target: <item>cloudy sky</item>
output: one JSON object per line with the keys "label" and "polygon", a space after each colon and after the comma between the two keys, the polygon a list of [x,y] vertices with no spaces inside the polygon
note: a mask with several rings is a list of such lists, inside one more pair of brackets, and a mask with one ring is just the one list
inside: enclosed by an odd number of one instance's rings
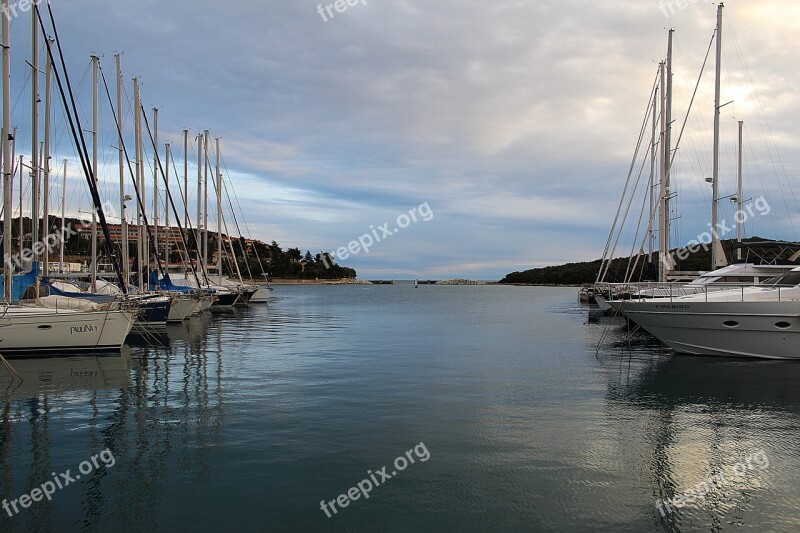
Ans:
{"label": "cloudy sky", "polygon": [[[122,51],[127,98],[132,94],[132,77],[140,76],[145,106],[160,108],[161,139],[182,146],[181,130],[209,131],[221,139],[226,175],[236,192],[252,236],[309,251],[334,250],[386,223],[394,231],[399,216],[426,202],[433,214],[343,262],[365,278],[449,278],[498,279],[510,271],[599,257],[603,250],[635,148],[659,60],[665,55],[667,28],[675,27],[675,128],[681,126],[714,29],[716,6],[707,1],[589,0],[363,0],[340,13],[314,0],[253,1],[51,0],[74,85],[78,85],[85,129],[90,123],[90,53],[100,54],[105,74],[113,84],[114,54]],[[800,46],[795,27],[800,6],[768,0],[727,2],[722,102],[734,101],[722,110],[722,195],[735,193],[735,121],[746,121],[747,198],[765,195],[773,209],[747,222],[747,234],[795,239],[800,207],[792,190],[798,166],[797,58]],[[710,175],[713,96],[713,55],[702,80],[676,160],[673,242],[685,242],[702,232],[710,220],[710,190],[704,179]],[[12,20],[14,122],[24,140],[29,109],[29,16],[23,15]],[[111,200],[116,193],[115,133],[106,105],[101,135],[103,194]],[[68,196],[71,210],[88,209],[84,188]],[[56,158],[73,157],[59,119],[61,131]],[[733,215],[726,201],[721,217]]]}

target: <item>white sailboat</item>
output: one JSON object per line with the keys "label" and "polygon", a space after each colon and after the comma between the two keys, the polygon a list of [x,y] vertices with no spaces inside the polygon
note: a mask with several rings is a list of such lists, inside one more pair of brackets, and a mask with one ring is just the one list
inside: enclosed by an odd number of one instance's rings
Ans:
{"label": "white sailboat", "polygon": [[[14,304],[13,279],[14,268],[11,259],[11,215],[12,211],[11,184],[12,177],[10,138],[11,127],[10,82],[10,44],[9,17],[2,18],[2,58],[3,118],[2,145],[3,197],[4,201],[3,242],[5,257],[3,273],[3,302],[0,306],[0,353],[7,357],[20,354],[34,356],[92,350],[120,350],[133,324],[134,310],[106,309],[90,311],[60,307],[58,301],[36,299],[32,305]],[[33,7],[33,40],[37,39],[37,20],[38,8]],[[8,11],[8,0],[0,0],[3,13]]]}
{"label": "white sailboat", "polygon": [[[657,298],[619,302],[614,305],[628,318],[679,353],[714,356],[733,356],[770,359],[800,359],[800,268],[796,268],[787,273],[761,285],[712,291],[707,289],[695,294],[666,298]],[[717,62],[715,94],[713,197],[714,207],[712,214],[713,223],[717,223],[718,181],[720,74],[723,3],[717,9]],[[714,266],[722,266],[724,262],[716,235],[711,247]],[[742,197],[740,176],[738,202]]]}

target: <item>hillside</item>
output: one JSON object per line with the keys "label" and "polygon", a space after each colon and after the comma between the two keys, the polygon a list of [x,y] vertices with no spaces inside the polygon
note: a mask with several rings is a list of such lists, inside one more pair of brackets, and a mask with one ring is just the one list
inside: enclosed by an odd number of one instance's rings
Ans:
{"label": "hillside", "polygon": [[[598,259],[593,261],[573,263],[532,269],[508,274],[499,282],[506,284],[563,285],[577,285],[595,282],[602,261]],[[710,249],[706,250],[701,248],[693,253],[680,249],[674,249],[671,253],[675,260],[675,271],[711,271],[711,256]],[[606,281],[614,283],[624,281],[626,271],[633,263],[627,258],[617,258],[611,261]],[[757,254],[763,257],[778,257],[785,263],[791,254],[783,249],[776,243],[774,247],[759,249]],[[653,275],[648,275],[647,258],[642,256],[632,278],[635,281],[645,281],[653,279]],[[735,255],[735,240],[726,240],[721,242],[729,262]],[[757,236],[744,242],[775,242]],[[760,262],[755,253],[751,252],[744,257],[753,261]],[[658,252],[653,256],[656,269],[658,264]]]}

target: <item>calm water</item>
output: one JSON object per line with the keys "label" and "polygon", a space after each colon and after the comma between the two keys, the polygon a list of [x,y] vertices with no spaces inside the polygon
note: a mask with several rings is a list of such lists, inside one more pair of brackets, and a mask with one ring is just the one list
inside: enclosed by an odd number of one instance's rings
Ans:
{"label": "calm water", "polygon": [[[792,531],[800,527],[800,365],[677,357],[642,336],[627,341],[624,328],[604,321],[590,324],[572,289],[400,286],[277,287],[271,305],[197,319],[168,331],[167,339],[137,342],[120,357],[12,362],[27,381],[17,388],[0,368],[2,411],[0,421],[0,496],[13,501],[70,469],[73,478],[83,466],[88,473],[11,518],[0,508],[0,531],[584,531],[602,529],[621,531]],[[726,479],[696,501],[662,517],[654,504],[721,475]],[[327,517],[319,502],[330,502],[370,476],[380,484]],[[598,355],[594,349],[605,331],[607,338]],[[382,466],[392,478],[381,482]]]}

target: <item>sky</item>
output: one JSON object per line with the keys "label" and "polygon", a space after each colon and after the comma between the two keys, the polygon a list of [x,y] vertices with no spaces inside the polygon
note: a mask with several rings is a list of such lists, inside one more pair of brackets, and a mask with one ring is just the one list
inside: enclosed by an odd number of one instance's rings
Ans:
{"label": "sky", "polygon": [[[78,89],[84,130],[91,126],[91,54],[99,55],[113,93],[114,55],[121,52],[129,126],[133,77],[140,78],[145,108],[159,107],[160,142],[174,143],[178,175],[183,173],[182,131],[189,128],[192,137],[206,129],[221,140],[224,176],[243,212],[242,232],[252,237],[311,252],[335,251],[369,235],[373,244],[339,261],[368,279],[463,278],[495,280],[512,271],[597,258],[602,254],[635,150],[659,62],[665,56],[668,28],[675,28],[675,131],[686,123],[673,174],[673,246],[703,233],[710,219],[711,132],[713,108],[713,52],[687,119],[687,109],[715,26],[716,5],[704,0],[554,0],[383,0],[352,0],[343,12],[313,0],[253,1],[51,0],[71,78]],[[746,222],[746,234],[795,240],[800,210],[794,191],[799,159],[797,102],[800,6],[767,0],[726,2],[723,49],[722,107],[721,194],[726,197],[736,189],[736,121],[745,120],[746,197],[770,203]],[[29,152],[30,17],[22,13],[12,19],[12,100],[21,153]],[[108,104],[101,109],[100,176],[104,198],[116,202],[116,135]],[[68,210],[88,210],[88,195],[57,109],[55,160],[70,158]],[[635,235],[632,228],[616,251],[626,256]],[[194,146],[189,153],[191,183],[197,158]],[[641,206],[635,202],[628,222],[637,220]],[[729,202],[721,204],[723,218],[733,216]]]}

